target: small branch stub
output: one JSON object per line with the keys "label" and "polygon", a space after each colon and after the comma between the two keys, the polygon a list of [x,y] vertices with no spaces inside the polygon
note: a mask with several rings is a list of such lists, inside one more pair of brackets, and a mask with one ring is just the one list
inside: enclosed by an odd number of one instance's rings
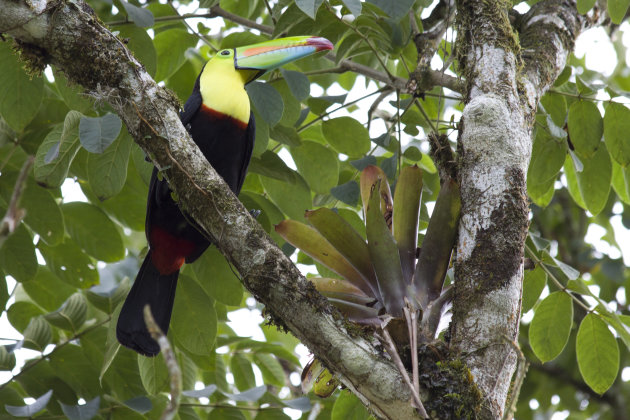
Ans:
{"label": "small branch stub", "polygon": [[178,365],[177,360],[168,340],[160,328],[156,323],[148,304],[144,308],[144,318],[147,328],[153,339],[157,341],[166,363],[167,368],[170,380],[170,384],[171,398],[164,412],[162,413],[161,420],[172,420],[177,413],[179,406],[179,402],[182,390],[182,378],[181,371]]}

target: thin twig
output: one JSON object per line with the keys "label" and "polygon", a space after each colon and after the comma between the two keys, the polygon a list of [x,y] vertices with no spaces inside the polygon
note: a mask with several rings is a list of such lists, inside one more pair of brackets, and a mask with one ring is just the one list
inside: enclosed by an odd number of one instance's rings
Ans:
{"label": "thin twig", "polygon": [[13,233],[25,215],[25,210],[18,207],[23,193],[30,170],[34,162],[34,156],[29,156],[24,163],[18,176],[9,204],[5,215],[0,222],[0,248],[4,244],[5,240]]}
{"label": "thin twig", "polygon": [[504,334],[504,339],[510,344],[517,354],[518,361],[517,368],[512,385],[512,392],[510,393],[508,403],[506,403],[507,410],[505,410],[502,420],[508,420],[513,417],[516,411],[516,407],[519,397],[520,391],[526,375],[529,365],[522,351],[516,342],[505,335]]}
{"label": "thin twig", "polygon": [[170,401],[162,415],[160,420],[172,420],[177,413],[179,406],[179,402],[182,390],[182,375],[174,353],[167,338],[155,321],[148,303],[144,307],[144,321],[151,336],[158,344],[165,360],[170,380]]}
{"label": "thin twig", "polygon": [[384,326],[381,330],[384,335],[380,338],[392,360],[400,372],[404,380],[411,392],[413,406],[418,409],[420,416],[424,418],[428,418],[428,415],[420,399],[419,392],[417,392],[409,377],[408,373],[401,360],[398,354],[394,343],[389,333]]}
{"label": "thin twig", "polygon": [[274,16],[273,17],[273,12],[268,0],[264,0],[264,2],[268,11],[270,17],[274,25],[275,26],[277,22]]}
{"label": "thin twig", "polygon": [[414,388],[418,394],[419,392],[419,377],[418,356],[417,352],[418,344],[417,327],[418,329],[417,321],[418,309],[413,308],[406,296],[405,299],[405,305],[403,308],[403,312],[407,322],[410,343],[411,351],[412,371],[412,375]]}

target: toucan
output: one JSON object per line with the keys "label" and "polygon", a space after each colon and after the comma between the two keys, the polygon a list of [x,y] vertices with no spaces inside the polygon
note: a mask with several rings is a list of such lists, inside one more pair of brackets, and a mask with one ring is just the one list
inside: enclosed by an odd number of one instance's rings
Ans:
{"label": "toucan", "polygon": [[[205,64],[194,85],[192,93],[179,116],[182,123],[209,162],[236,195],[240,192],[252,153],[255,135],[255,123],[245,86],[265,73],[280,66],[319,51],[332,50],[333,44],[325,38],[310,36],[299,36],[276,39],[248,46],[220,50]],[[144,322],[143,307],[148,304],[157,323],[164,333],[168,331],[179,272],[183,263],[192,263],[206,250],[210,242],[181,210],[173,197],[166,179],[158,175],[158,170],[154,167],[150,183],[147,204],[145,229],[149,249],[119,315],[116,331],[117,337],[121,344],[143,355],[154,356],[160,352],[158,344],[151,337]]]}

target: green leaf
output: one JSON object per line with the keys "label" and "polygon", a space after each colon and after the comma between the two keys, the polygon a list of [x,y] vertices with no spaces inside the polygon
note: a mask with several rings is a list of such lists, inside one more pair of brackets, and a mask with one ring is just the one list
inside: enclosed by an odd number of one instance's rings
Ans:
{"label": "green leaf", "polygon": [[321,208],[314,211],[307,211],[305,217],[312,226],[341,254],[350,262],[350,264],[360,272],[364,280],[370,287],[372,296],[379,297],[380,295],[368,247],[365,241],[339,214],[332,210],[327,208]]}
{"label": "green leaf", "polygon": [[352,180],[342,184],[334,187],[329,190],[332,196],[346,204],[353,206],[357,204],[360,194],[360,190],[359,186],[356,181]]}
{"label": "green leaf", "polygon": [[95,118],[84,116],[82,117],[79,124],[79,136],[82,146],[91,153],[103,153],[114,141],[118,136],[122,126],[122,122],[118,116],[108,112],[105,116]]}
{"label": "green leaf", "polygon": [[98,413],[100,406],[100,397],[97,396],[93,399],[89,401],[82,405],[67,405],[60,402],[61,407],[63,412],[69,420],[90,420],[95,417]]}
{"label": "green leaf", "polygon": [[366,408],[356,396],[348,390],[344,390],[338,396],[334,404],[331,415],[331,420],[364,420],[368,418],[369,414]]}
{"label": "green leaf", "polygon": [[126,40],[126,47],[132,51],[134,55],[144,66],[147,72],[153,77],[156,71],[157,61],[156,51],[152,40],[145,29],[140,28],[135,25],[121,25],[116,27],[116,30],[120,31],[119,37]]}
{"label": "green leaf", "polygon": [[258,401],[266,392],[268,388],[264,385],[256,387],[253,387],[242,392],[237,394],[227,393],[223,393],[226,397],[234,401],[241,402],[253,402]]}
{"label": "green leaf", "polygon": [[374,4],[380,8],[384,12],[394,20],[400,20],[407,15],[413,4],[415,0],[399,0],[395,1],[385,0],[368,0],[368,2]]}
{"label": "green leaf", "polygon": [[[7,346],[0,346],[0,371],[11,371],[15,368],[16,362],[16,357],[14,351],[10,352],[7,350]],[[3,397],[1,389],[0,391],[0,398]]]}
{"label": "green leaf", "polygon": [[567,181],[567,188],[571,196],[576,204],[582,208],[586,210],[586,206],[580,190],[578,184],[574,161],[571,155],[567,154],[564,166],[564,171]]}
{"label": "green leaf", "polygon": [[204,291],[195,281],[188,277],[180,275],[177,293],[175,299],[171,324],[171,332],[181,346],[193,354],[206,356],[212,353],[217,329],[217,319],[212,300],[208,297]]}
{"label": "green leaf", "polygon": [[295,146],[300,146],[302,142],[300,137],[295,127],[289,127],[280,125],[276,125],[276,126],[270,129],[269,135],[271,138],[279,143],[294,147]]}
{"label": "green leaf", "polygon": [[196,279],[205,292],[214,299],[229,306],[238,306],[242,300],[243,292],[243,288],[238,278],[233,271],[223,255],[214,247],[210,247],[191,266],[194,271]]}
{"label": "green leaf", "polygon": [[9,42],[2,42],[0,45],[0,114],[6,123],[14,130],[18,132],[22,131],[38,112],[44,93],[44,85],[42,76],[33,78],[25,73],[19,60],[17,54],[13,52]]}
{"label": "green leaf", "polygon": [[599,214],[604,208],[608,199],[610,189],[612,173],[612,166],[610,157],[603,143],[593,157],[588,159],[584,158],[581,160],[584,166],[582,171],[576,173],[578,187],[587,209],[594,215]]}
{"label": "green leaf", "polygon": [[398,179],[394,197],[392,231],[399,250],[403,275],[407,282],[411,282],[412,277],[416,264],[416,255],[420,207],[423,183],[421,170],[416,165],[403,168]]}
{"label": "green leaf", "polygon": [[294,183],[289,183],[265,177],[260,177],[260,180],[271,201],[285,214],[290,218],[296,220],[303,220],[304,211],[312,207],[311,193],[306,183],[300,176],[296,174],[296,178]]}
{"label": "green leaf", "polygon": [[614,336],[608,328],[607,324],[603,321],[594,313],[590,313],[585,316],[581,323],[577,334],[576,343],[576,353],[579,369],[582,376],[591,389],[600,395],[609,389],[616,379],[619,368],[619,350],[617,342]]}
{"label": "green leaf", "polygon": [[612,164],[612,178],[611,183],[613,188],[617,194],[620,199],[626,204],[630,204],[630,166],[623,168],[615,161],[613,159]]}
{"label": "green leaf", "polygon": [[41,187],[29,179],[27,186],[23,193],[20,204],[26,211],[26,216],[23,221],[35,232],[38,233],[41,239],[50,245],[55,245],[61,242],[65,233],[63,217],[60,208],[58,204],[49,191]]}
{"label": "green leaf", "polygon": [[575,148],[576,153],[582,158],[588,158],[592,157],[600,146],[604,128],[602,117],[596,105],[592,101],[578,100],[571,104],[568,115],[568,128],[571,141]]}
{"label": "green leaf", "polygon": [[314,191],[320,193],[328,193],[330,189],[336,186],[339,178],[339,165],[337,155],[334,151],[318,143],[310,141],[305,141],[298,147],[292,147],[290,151],[299,172]]}
{"label": "green leaf", "polygon": [[54,246],[49,246],[43,242],[39,242],[37,246],[46,261],[48,268],[65,282],[74,287],[85,288],[89,287],[97,283],[99,279],[98,271],[92,261],[70,238],[66,238],[61,244]]}
{"label": "green leaf", "polygon": [[34,169],[35,180],[41,185],[49,187],[60,187],[64,181],[68,173],[69,167],[80,148],[78,128],[82,114],[76,111],[70,111],[66,116],[63,125],[59,124],[55,126],[48,134],[39,147],[35,158]]}
{"label": "green leaf", "polygon": [[78,111],[82,113],[94,113],[94,105],[93,100],[85,95],[82,87],[68,81],[64,74],[59,70],[53,68],[53,73],[56,87],[69,109]]}
{"label": "green leaf", "polygon": [[269,150],[261,154],[260,157],[253,157],[250,162],[249,171],[255,173],[279,180],[294,183],[296,178],[295,176],[295,172],[287,166],[285,162],[275,153]]}
{"label": "green leaf", "polygon": [[294,96],[297,100],[302,101],[306,99],[310,94],[310,82],[307,76],[300,72],[283,69],[281,69],[281,73],[286,81],[289,88]]}
{"label": "green leaf", "polygon": [[24,406],[19,406],[5,405],[5,408],[8,413],[16,417],[33,417],[37,413],[44,409],[47,405],[53,393],[52,388],[50,390],[38,398],[31,404]]}
{"label": "green leaf", "polygon": [[86,253],[101,261],[110,262],[121,260],[125,254],[125,248],[118,229],[105,213],[95,206],[87,203],[79,202],[71,202],[62,204],[62,209],[68,233]]}
{"label": "green leaf", "polygon": [[17,301],[11,305],[7,311],[7,318],[13,327],[20,332],[24,332],[33,318],[43,314],[40,308],[28,301]]}
{"label": "green leaf", "polygon": [[359,157],[365,155],[370,149],[370,139],[366,128],[359,122],[353,118],[349,117],[339,117],[322,122],[322,132],[328,143],[336,150],[351,157]]}
{"label": "green leaf", "polygon": [[230,369],[233,375],[235,386],[240,390],[247,390],[255,387],[256,383],[251,361],[241,353],[236,353],[232,355],[230,363]]}
{"label": "green leaf", "polygon": [[112,318],[108,325],[106,342],[105,345],[103,359],[98,379],[102,383],[105,375],[108,371],[118,352],[121,347],[116,337],[116,330],[117,322],[123,305],[122,301],[114,311],[112,315]]}
{"label": "green leaf", "polygon": [[362,10],[362,6],[360,0],[342,0],[344,4],[356,18],[360,16]]}
{"label": "green leaf", "polygon": [[284,105],[282,97],[278,91],[272,86],[270,84],[258,82],[253,82],[246,85],[246,90],[251,101],[255,109],[258,113],[269,126],[273,127],[279,122],[283,115]]}
{"label": "green leaf", "polygon": [[606,108],[604,119],[604,137],[610,156],[625,168],[630,163],[630,142],[627,141],[627,136],[630,131],[630,110],[621,104],[610,102]]}
{"label": "green leaf", "polygon": [[116,140],[102,154],[96,154],[92,153],[88,155],[87,163],[88,179],[92,190],[100,200],[105,200],[119,193],[122,189],[126,180],[128,163],[131,150],[132,141],[127,131],[123,130]]}
{"label": "green leaf", "polygon": [[197,36],[189,33],[185,29],[177,28],[161,31],[155,35],[153,42],[157,55],[157,70],[154,79],[160,81],[167,79],[171,76],[182,66],[186,59],[185,54],[186,50],[195,46],[198,40]]}
{"label": "green leaf", "polygon": [[537,129],[532,151],[532,155],[527,176],[527,186],[528,192],[533,201],[541,207],[549,203],[545,199],[548,192],[551,188],[553,194],[553,186],[556,178],[565,161],[567,150],[567,142],[563,139],[561,140],[554,137],[543,127]]}
{"label": "green leaf", "polygon": [[608,6],[608,12],[610,16],[612,21],[616,24],[620,24],[625,16],[629,6],[630,6],[630,0],[608,0],[607,4]]}
{"label": "green leaf", "polygon": [[43,352],[46,347],[52,340],[52,331],[50,326],[41,315],[31,319],[31,320],[24,332],[23,346],[40,352]]}
{"label": "green leaf", "polygon": [[70,297],[58,310],[49,313],[45,315],[45,319],[54,326],[76,333],[86,320],[88,306],[86,299],[79,291]]}
{"label": "green leaf", "polygon": [[155,395],[163,391],[168,389],[169,383],[169,376],[163,355],[161,353],[154,357],[146,357],[138,354],[138,366],[142,383],[144,387],[149,395]]}
{"label": "green leaf", "polygon": [[255,353],[253,357],[254,363],[258,366],[262,373],[264,383],[281,387],[285,386],[285,375],[281,364],[274,356],[264,353]]}
{"label": "green leaf", "polygon": [[32,238],[29,232],[21,223],[17,228],[6,240],[0,248],[0,265],[6,274],[10,275],[19,282],[24,282],[33,278],[36,274],[38,265]]}
{"label": "green leaf", "polygon": [[207,420],[247,420],[240,409],[235,407],[236,408],[228,408],[221,407],[217,408],[214,408],[210,413],[207,418]]}
{"label": "green leaf", "polygon": [[368,242],[368,247],[378,282],[384,305],[388,313],[395,317],[401,317],[404,304],[403,298],[406,294],[406,284],[404,279],[397,245],[381,212],[380,202],[381,198],[379,193],[382,180],[378,180],[373,186],[366,212],[366,230]]}
{"label": "green leaf", "polygon": [[58,308],[75,292],[75,288],[62,281],[45,266],[38,266],[37,273],[33,279],[22,284],[24,289],[34,302],[47,311],[52,311]]}
{"label": "green leaf", "polygon": [[547,275],[541,266],[537,266],[534,270],[527,270],[524,276],[522,310],[523,313],[529,311],[535,304],[538,300],[547,282]]}
{"label": "green leaf", "polygon": [[580,14],[585,14],[592,9],[596,2],[596,0],[577,0],[577,9]]}
{"label": "green leaf", "polygon": [[144,27],[149,27],[153,26],[154,22],[154,18],[152,13],[149,9],[139,7],[129,3],[125,0],[120,0],[130,20],[134,22],[137,26]]}
{"label": "green leaf", "polygon": [[557,291],[546,297],[535,309],[535,314],[529,329],[529,338],[532,349],[536,355],[543,363],[554,359],[560,354],[566,345],[571,331],[573,315],[573,306],[571,298],[567,293],[561,291]]}
{"label": "green leaf", "polygon": [[314,20],[316,15],[319,8],[323,2],[323,0],[296,0],[295,2],[298,7],[309,17]]}

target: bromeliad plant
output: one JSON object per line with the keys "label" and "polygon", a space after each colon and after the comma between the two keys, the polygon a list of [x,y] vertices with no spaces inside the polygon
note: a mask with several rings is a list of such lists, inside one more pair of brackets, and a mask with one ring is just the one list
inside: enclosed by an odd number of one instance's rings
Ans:
{"label": "bromeliad plant", "polygon": [[[377,166],[368,166],[362,171],[360,185],[367,241],[333,209],[325,208],[305,212],[305,218],[311,226],[292,220],[285,220],[276,226],[276,231],[287,241],[337,274],[340,278],[310,278],[315,287],[352,322],[376,327],[388,337],[393,325],[401,324],[402,319],[406,319],[414,373],[414,383],[417,383],[416,342],[428,342],[434,339],[444,305],[450,301],[450,289],[443,290],[444,281],[449,264],[456,234],[460,210],[460,198],[458,184],[450,178],[443,181],[420,251],[418,247],[418,232],[422,187],[422,170],[416,166],[403,168],[398,178],[393,199],[385,173]],[[307,366],[303,375],[306,381],[317,383],[324,368],[316,363],[320,372],[312,372],[312,365]],[[329,386],[322,386],[327,392],[331,391]]]}

